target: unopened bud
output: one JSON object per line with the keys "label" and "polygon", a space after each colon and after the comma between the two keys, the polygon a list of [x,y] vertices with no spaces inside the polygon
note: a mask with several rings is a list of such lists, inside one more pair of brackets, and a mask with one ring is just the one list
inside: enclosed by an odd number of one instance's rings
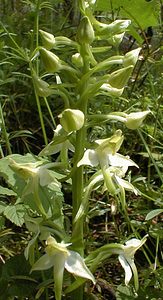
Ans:
{"label": "unopened bud", "polygon": [[56,46],[61,46],[59,45],[66,46],[64,45],[72,46],[76,46],[76,42],[75,42],[72,40],[64,36],[56,36],[55,38]]}
{"label": "unopened bud", "polygon": [[52,89],[50,89],[49,84],[35,75],[33,75],[32,78],[33,78],[33,82],[37,95],[41,97],[47,97],[53,93]]}
{"label": "unopened bud", "polygon": [[109,44],[110,44],[114,46],[120,46],[118,45],[122,42],[124,35],[124,33],[120,33],[122,34],[118,34],[114,35],[108,39]]}
{"label": "unopened bud", "polygon": [[107,24],[98,22],[97,21],[95,25],[99,35],[105,36],[110,35],[108,36],[113,35],[119,34],[125,32],[126,28],[131,24],[131,21],[129,20],[116,20],[110,24]]}
{"label": "unopened bud", "polygon": [[40,34],[41,34],[41,38],[43,46],[48,50],[50,50],[54,47],[55,43],[55,39],[53,35],[49,33],[42,30],[39,30]]}
{"label": "unopened bud", "polygon": [[126,120],[125,124],[127,128],[134,130],[139,128],[142,125],[143,121],[150,112],[151,111],[142,111],[144,112],[140,112],[130,113],[130,114],[126,116]]}
{"label": "unopened bud", "polygon": [[86,16],[84,16],[81,20],[79,26],[77,30],[77,41],[82,45],[83,43],[90,44],[92,43],[95,37],[94,34],[94,30],[88,17]]}
{"label": "unopened bud", "polygon": [[50,51],[45,49],[46,48],[41,48],[40,50],[40,54],[44,65],[46,70],[51,73],[52,72],[58,72],[60,69],[61,65],[59,57],[55,55],[55,54]]}
{"label": "unopened bud", "polygon": [[110,74],[110,76],[108,80],[108,82],[111,86],[115,88],[120,89],[124,88],[124,87],[126,84],[132,72],[133,68],[133,66],[128,66],[128,67],[120,69]]}
{"label": "unopened bud", "polygon": [[81,53],[74,53],[76,54],[72,55],[72,59],[71,59],[73,64],[78,67],[79,67],[79,68],[83,66],[83,60],[81,55],[79,54]]}
{"label": "unopened bud", "polygon": [[120,97],[122,94],[124,90],[124,88],[120,89],[112,87],[110,84],[103,84],[100,89],[106,92],[107,92],[108,95],[116,97]]}
{"label": "unopened bud", "polygon": [[125,54],[123,61],[124,67],[127,67],[133,65],[134,67],[138,59],[141,48],[140,47],[138,48],[133,50]]}
{"label": "unopened bud", "polygon": [[63,128],[66,132],[76,131],[82,128],[84,124],[84,115],[82,111],[75,109],[66,109],[59,115],[60,119],[60,122]]}

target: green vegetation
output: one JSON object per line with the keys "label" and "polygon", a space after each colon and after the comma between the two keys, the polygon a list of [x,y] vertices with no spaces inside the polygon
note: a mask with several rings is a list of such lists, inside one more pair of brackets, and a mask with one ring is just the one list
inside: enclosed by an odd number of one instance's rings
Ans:
{"label": "green vegetation", "polygon": [[163,66],[162,51],[162,15],[163,5],[162,0],[99,0],[47,1],[43,0],[23,1],[12,0],[0,3],[0,86],[0,123],[1,127],[0,146],[0,262],[0,300],[63,299],[67,300],[116,299],[120,300],[137,299],[162,300],[163,274],[162,229],[163,203],[162,199],[163,185],[163,139],[162,70]]}

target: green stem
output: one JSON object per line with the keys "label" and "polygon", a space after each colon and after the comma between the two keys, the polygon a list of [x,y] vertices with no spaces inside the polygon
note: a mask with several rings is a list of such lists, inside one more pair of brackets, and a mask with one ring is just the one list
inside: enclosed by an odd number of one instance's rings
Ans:
{"label": "green stem", "polygon": [[34,180],[33,190],[35,203],[39,211],[39,214],[40,212],[45,219],[46,219],[48,218],[43,206],[39,195],[39,190],[38,186],[39,184],[38,180]]}
{"label": "green stem", "polygon": [[40,120],[42,130],[43,134],[44,140],[45,145],[48,145],[48,141],[46,133],[45,126],[43,118],[43,116],[40,103],[39,97],[36,92],[36,91],[35,89],[35,94],[37,106]]}
{"label": "green stem", "polygon": [[[40,4],[40,0],[37,1],[36,12],[35,27],[36,43],[36,48],[38,47],[39,43],[39,16]],[[38,58],[36,61],[36,70],[38,76],[39,63]]]}
{"label": "green stem", "polygon": [[[78,162],[82,157],[84,153],[85,144],[86,136],[86,129],[84,125],[76,134],[76,145],[74,159],[74,163],[75,171],[72,176],[72,205],[73,209],[72,214],[72,236],[73,250],[77,251],[81,256],[84,256],[84,236],[83,231],[84,221],[84,217],[80,218],[76,223],[74,223],[75,217],[83,200],[84,181],[83,174],[83,165],[78,168],[76,167]],[[72,300],[83,300],[83,286],[81,286],[74,291],[72,295]],[[80,109],[83,111],[84,115],[86,115],[87,109],[87,98],[85,98]]]}
{"label": "green stem", "polygon": [[149,157],[151,160],[153,164],[160,179],[163,185],[163,177],[161,172],[158,166],[157,165],[157,164],[154,159],[150,150],[143,136],[141,131],[138,129],[138,132],[140,137],[142,141],[149,156]]}
{"label": "green stem", "polygon": [[83,195],[83,199],[76,216],[75,217],[74,222],[75,222],[82,217],[83,217],[83,215],[87,212],[88,208],[89,198],[94,186],[100,181],[101,181],[101,177],[100,179],[98,175],[100,175],[101,171],[97,172],[95,175],[94,174],[90,180],[89,184],[87,186],[84,191]]}
{"label": "green stem", "polygon": [[12,150],[11,149],[9,140],[7,131],[6,130],[5,122],[4,120],[2,108],[1,103],[0,104],[0,117],[2,125],[2,133],[3,133],[6,144],[7,149],[9,154],[12,154]]}
{"label": "green stem", "polygon": [[54,118],[50,107],[46,97],[44,97],[44,100],[47,108],[50,116],[53,123],[53,126],[56,127],[56,123]]}
{"label": "green stem", "polygon": [[[72,200],[73,212],[72,210],[73,226],[72,239],[74,248],[83,256],[83,218],[80,218],[79,222],[76,222],[75,227],[74,224],[74,220],[77,213],[82,202],[83,196],[83,190],[84,186],[83,179],[83,166],[80,167],[75,169],[75,171],[72,177]],[[76,135],[76,147],[74,159],[74,165],[76,166],[77,162],[80,160],[83,155],[84,151],[85,135],[85,129],[84,127],[78,131]]]}

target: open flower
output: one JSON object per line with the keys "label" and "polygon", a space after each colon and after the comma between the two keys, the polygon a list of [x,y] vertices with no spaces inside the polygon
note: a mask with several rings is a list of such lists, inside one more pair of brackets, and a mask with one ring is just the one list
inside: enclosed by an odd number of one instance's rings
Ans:
{"label": "open flower", "polygon": [[137,291],[139,287],[138,278],[138,274],[136,266],[134,260],[134,256],[136,251],[146,242],[148,234],[141,239],[141,240],[134,238],[126,242],[126,243],[123,247],[123,251],[118,257],[121,264],[124,269],[125,273],[125,283],[127,286],[132,277],[132,273],[133,273],[135,286],[135,288]]}
{"label": "open flower", "polygon": [[54,177],[50,171],[49,168],[53,167],[56,164],[52,163],[44,163],[44,161],[39,161],[32,163],[26,163],[22,164],[18,163],[11,158],[10,157],[10,162],[9,166],[22,178],[27,182],[26,186],[24,190],[23,195],[27,195],[31,193],[33,191],[37,184],[38,184],[43,187],[53,182],[59,186],[59,183]]}
{"label": "open flower", "polygon": [[91,280],[95,285],[95,281],[94,277],[86,265],[83,258],[77,252],[70,250],[67,249],[67,247],[72,244],[59,243],[51,236],[49,236],[46,242],[47,246],[45,250],[47,252],[32,266],[32,271],[37,270],[45,270],[54,267],[53,272],[54,279],[55,285],[55,296],[56,300],[61,300],[63,277],[64,269],[76,276],[77,276]]}
{"label": "open flower", "polygon": [[83,158],[78,162],[77,167],[79,167],[82,165],[89,165],[93,167],[100,165],[103,177],[105,182],[105,186],[112,195],[117,192],[116,185],[120,185],[125,189],[136,191],[132,185],[126,181],[121,179],[127,171],[129,166],[133,166],[138,167],[137,164],[130,159],[129,156],[124,156],[118,153],[117,153],[123,141],[123,137],[119,129],[112,137],[107,139],[103,139],[95,141],[98,146],[94,149],[87,149],[84,154]]}
{"label": "open flower", "polygon": [[46,156],[58,153],[58,152],[63,151],[69,150],[73,152],[75,151],[75,149],[73,145],[70,142],[68,138],[70,137],[71,133],[67,133],[59,123],[54,131],[54,136],[51,142],[44,148],[42,150],[39,154],[39,156]]}

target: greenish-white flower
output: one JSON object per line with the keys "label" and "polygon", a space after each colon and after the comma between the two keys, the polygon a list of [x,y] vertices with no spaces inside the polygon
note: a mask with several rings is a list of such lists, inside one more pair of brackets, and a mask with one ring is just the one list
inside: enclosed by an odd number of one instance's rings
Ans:
{"label": "greenish-white flower", "polygon": [[140,112],[134,112],[127,115],[126,116],[125,124],[127,128],[134,130],[139,128],[142,124],[147,115],[151,112],[149,111],[144,111]]}
{"label": "greenish-white flower", "polygon": [[124,88],[119,88],[121,89],[113,87],[110,85],[111,84],[106,83],[104,84],[99,88],[105,92],[107,92],[108,95],[117,97],[121,96],[124,90]]}
{"label": "greenish-white flower", "polygon": [[[10,162],[9,166],[22,178],[26,181],[27,181],[27,185],[26,186],[23,194],[25,195],[30,194],[33,190],[34,186],[38,184],[43,187],[55,181],[49,169],[49,168],[53,167],[54,163],[46,163],[46,165],[43,161],[39,161],[32,163],[26,163],[22,164],[18,163],[12,159],[10,157]],[[57,179],[56,182],[58,184]]]}
{"label": "greenish-white flower", "polygon": [[136,266],[134,260],[134,256],[137,250],[146,242],[148,234],[141,239],[141,240],[134,238],[126,242],[124,246],[123,245],[123,249],[122,253],[119,254],[118,258],[121,264],[124,269],[125,273],[125,283],[127,286],[132,277],[132,273],[134,277],[135,289],[138,290],[139,286],[138,278],[138,274]]}
{"label": "greenish-white flower", "polygon": [[124,156],[118,153],[117,153],[123,141],[123,137],[118,130],[111,138],[99,140],[96,141],[97,146],[96,149],[87,149],[84,154],[82,159],[78,162],[77,167],[79,167],[82,165],[88,165],[94,167],[100,166],[101,170],[101,174],[99,174],[99,181],[104,180],[104,190],[107,190],[113,195],[120,191],[118,191],[118,186],[125,190],[133,191],[136,195],[138,193],[137,189],[129,182],[122,179],[130,166],[138,167],[139,166],[128,157],[130,156]]}
{"label": "greenish-white flower", "polygon": [[47,245],[45,249],[46,253],[42,256],[40,258],[33,266],[31,271],[40,270],[45,270],[50,268],[53,267],[53,272],[55,287],[55,296],[56,300],[61,300],[62,289],[63,277],[64,269],[66,269],[70,274],[71,272],[74,276],[78,276],[90,280],[95,284],[95,278],[86,265],[83,258],[76,252],[68,249],[67,247],[71,245],[69,242],[68,244],[62,243],[57,243],[57,241],[51,236],[49,236],[46,242],[46,246]]}
{"label": "greenish-white flower", "polygon": [[43,156],[55,154],[61,151],[64,151],[69,150],[73,152],[75,151],[75,150],[74,146],[70,143],[69,139],[68,139],[71,133],[67,133],[59,123],[54,131],[54,136],[51,142],[43,149],[42,150],[39,154],[39,156]]}

